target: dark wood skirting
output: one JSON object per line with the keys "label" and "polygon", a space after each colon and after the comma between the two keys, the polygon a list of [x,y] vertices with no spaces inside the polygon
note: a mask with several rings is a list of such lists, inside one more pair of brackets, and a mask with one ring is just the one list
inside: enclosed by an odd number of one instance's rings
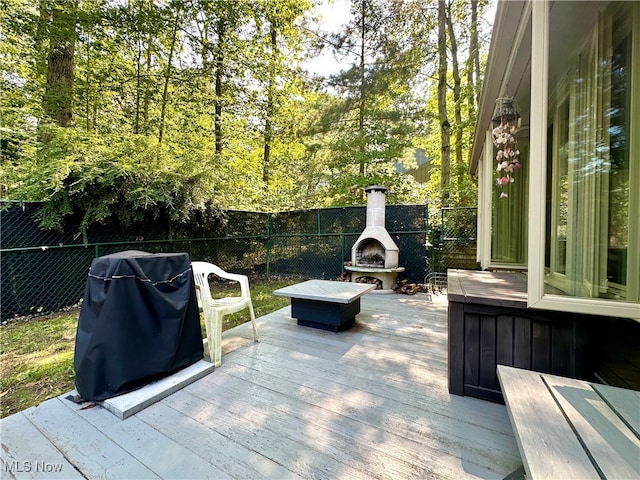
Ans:
{"label": "dark wood skirting", "polygon": [[511,272],[492,272],[449,270],[448,279],[449,377],[449,391],[454,394],[472,396],[496,402],[503,402],[496,371],[498,364],[592,381],[597,358],[594,336],[600,317],[527,309],[526,284],[526,274]]}

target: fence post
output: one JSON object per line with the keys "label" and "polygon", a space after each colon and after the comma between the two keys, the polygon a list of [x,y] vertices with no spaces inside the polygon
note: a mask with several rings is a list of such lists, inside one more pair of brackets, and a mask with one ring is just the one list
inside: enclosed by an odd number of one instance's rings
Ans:
{"label": "fence post", "polygon": [[267,279],[271,278],[270,277],[270,269],[271,247],[271,236],[272,224],[271,222],[272,218],[272,214],[268,212],[267,217],[266,239],[266,243],[265,274]]}
{"label": "fence post", "polygon": [[427,265],[425,265],[425,278],[431,271],[433,267],[432,258],[432,253],[433,251],[430,238],[431,234],[429,224],[429,211],[428,204],[425,204],[424,208],[425,226],[424,228],[425,234],[424,240],[425,248],[428,249],[426,253],[427,253],[426,260]]}
{"label": "fence post", "polygon": [[445,237],[446,229],[445,225],[446,217],[445,213],[448,207],[442,207],[441,212],[441,224],[440,241],[440,245],[439,252],[440,250],[439,273],[446,273],[445,254],[445,249],[446,235]]}

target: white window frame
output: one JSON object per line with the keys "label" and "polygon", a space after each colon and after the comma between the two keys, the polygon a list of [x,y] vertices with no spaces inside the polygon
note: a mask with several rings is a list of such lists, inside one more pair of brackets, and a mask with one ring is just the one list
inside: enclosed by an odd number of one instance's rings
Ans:
{"label": "white window frame", "polygon": [[[493,195],[495,188],[495,179],[494,175],[495,163],[492,127],[485,131],[485,138],[478,173],[478,237],[476,258],[482,269],[498,270],[527,271],[528,267],[527,263],[513,263],[499,262],[492,259],[493,241]],[[508,95],[507,86],[508,80],[513,72],[513,66],[520,50],[520,46],[527,31],[528,18],[531,14],[531,5],[527,2],[522,11],[522,17],[518,26],[505,70],[502,83],[499,89],[500,97]]]}
{"label": "white window frame", "polygon": [[[555,100],[552,104],[552,113],[554,126],[553,137],[554,147],[553,158],[555,159],[551,178],[556,179],[552,185],[548,186],[552,191],[551,198],[551,217],[550,221],[551,229],[549,233],[550,237],[550,264],[548,272],[545,270],[547,276],[547,280],[554,286],[564,291],[568,290],[569,286],[566,275],[566,273],[571,267],[572,258],[569,246],[572,242],[570,237],[571,231],[569,227],[573,221],[573,212],[569,212],[569,217],[565,226],[565,248],[564,273],[558,272],[558,238],[557,231],[559,212],[559,206],[557,202],[559,196],[558,189],[559,167],[558,163],[560,153],[557,147],[559,144],[559,134],[566,128],[572,128],[566,124],[567,120],[559,115],[561,106],[570,102],[571,93],[569,92],[567,87],[568,81],[565,79],[555,93]],[[568,190],[567,195],[570,197],[574,195],[572,186],[573,182],[571,171],[568,171]],[[566,156],[570,156],[569,151]]]}
{"label": "white window frame", "polygon": [[485,138],[484,145],[479,164],[478,189],[478,235],[477,258],[483,269],[491,266],[491,256],[492,204],[491,191],[493,186],[492,175],[493,158],[492,137],[491,133],[488,129],[485,133]]}
{"label": "white window frame", "polygon": [[[636,303],[545,294],[546,194],[547,123],[549,102],[548,73],[550,0],[532,1],[531,104],[530,129],[530,159],[528,261],[528,304],[530,308],[630,318],[640,321],[640,304]],[[629,249],[630,265],[640,265],[640,220],[631,220],[629,227],[629,245],[636,247]],[[640,102],[631,102],[630,117],[634,125],[640,125]],[[637,36],[640,31],[640,20],[639,7],[636,3],[633,7],[633,34]],[[636,75],[632,80],[632,98],[640,98],[640,75]],[[636,278],[629,274],[628,290],[636,295],[640,287]],[[630,205],[640,205],[640,192],[636,189],[630,188]],[[636,158],[640,153],[639,141],[635,140],[630,143],[630,158]],[[640,178],[639,161],[630,163],[630,178]],[[634,48],[632,63],[637,71],[640,64],[640,48]]]}

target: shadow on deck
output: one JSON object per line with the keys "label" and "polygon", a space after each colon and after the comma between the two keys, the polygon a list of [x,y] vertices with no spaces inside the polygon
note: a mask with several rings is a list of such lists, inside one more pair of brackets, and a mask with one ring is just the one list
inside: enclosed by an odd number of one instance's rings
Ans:
{"label": "shadow on deck", "polygon": [[365,295],[355,326],[346,332],[334,333],[298,326],[287,307],[257,320],[262,343],[254,344],[249,323],[228,331],[223,335],[223,365],[214,372],[123,421],[101,407],[83,409],[60,396],[2,420],[2,477],[83,478],[413,478],[503,478],[522,465],[505,406],[447,393],[447,298],[418,294],[412,297],[397,295]]}

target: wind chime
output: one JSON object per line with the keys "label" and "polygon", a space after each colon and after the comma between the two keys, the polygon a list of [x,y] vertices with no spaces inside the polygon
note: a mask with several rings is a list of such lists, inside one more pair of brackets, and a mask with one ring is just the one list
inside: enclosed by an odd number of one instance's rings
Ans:
{"label": "wind chime", "polygon": [[520,151],[517,149],[516,134],[518,121],[520,117],[514,105],[514,101],[512,97],[503,97],[497,99],[493,119],[492,117],[493,127],[492,133],[494,146],[496,147],[496,158],[497,166],[496,170],[498,175],[497,184],[501,189],[500,199],[509,197],[507,191],[510,184],[514,182],[514,172],[521,168],[519,160]]}

